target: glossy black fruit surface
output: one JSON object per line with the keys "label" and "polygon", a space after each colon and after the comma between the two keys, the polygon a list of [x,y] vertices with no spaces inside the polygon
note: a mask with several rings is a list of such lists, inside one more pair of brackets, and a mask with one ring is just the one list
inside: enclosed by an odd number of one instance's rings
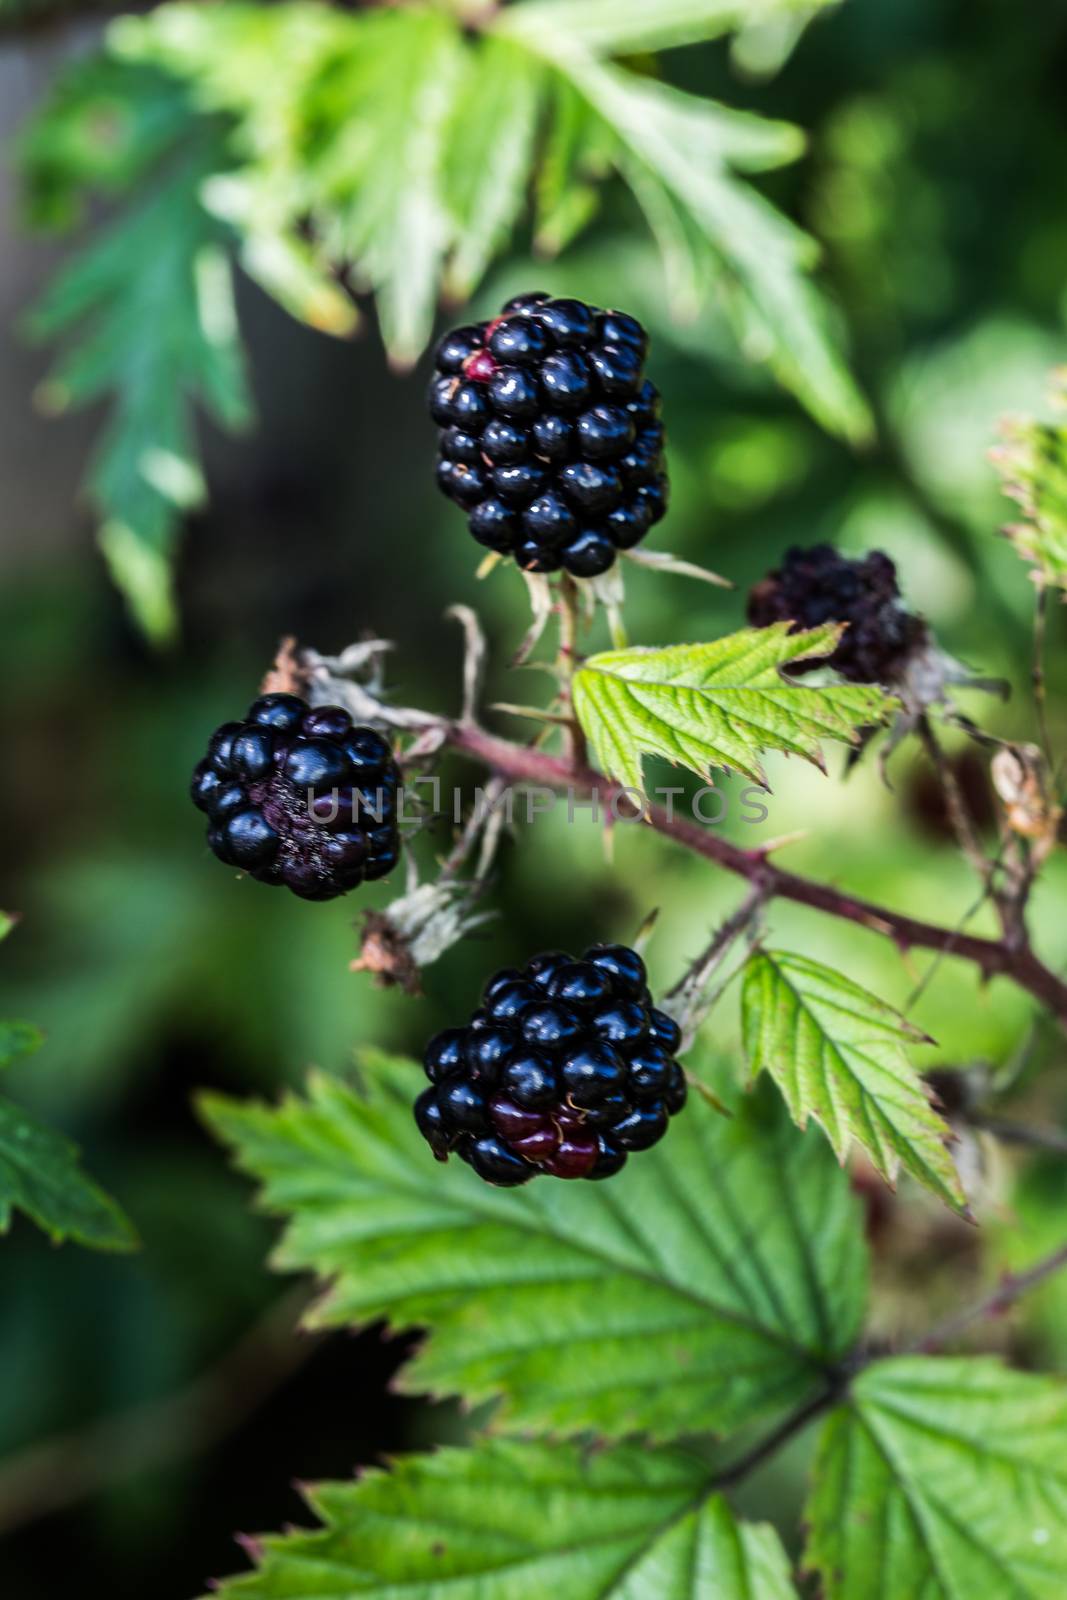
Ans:
{"label": "glossy black fruit surface", "polygon": [[244,722],[223,724],[210,739],[206,756],[193,773],[191,799],[209,817],[208,844],[225,864],[243,869],[262,882],[288,888],[303,899],[333,899],[365,881],[387,876],[400,858],[396,815],[399,775],[389,743],[372,727],[355,727],[347,711],[337,706],[314,707],[293,694],[270,694],[254,701]]}
{"label": "glossy black fruit surface", "polygon": [[483,1002],[466,1026],[439,1033],[427,1045],[423,1061],[430,1084],[415,1103],[415,1123],[438,1160],[456,1154],[487,1182],[510,1188],[541,1174],[566,1179],[604,1179],[620,1171],[630,1153],[651,1148],[663,1135],[686,1099],[686,1078],[675,1056],[682,1037],[672,1018],[653,1005],[641,956],[626,946],[598,945],[577,960],[558,950],[533,957],[522,971],[501,969],[484,985]]}
{"label": "glossy black fruit surface", "polygon": [[513,557],[525,571],[549,573],[563,569],[579,578],[593,578],[611,568],[619,552],[634,548],[667,508],[659,393],[642,372],[649,340],[639,321],[626,313],[533,292],[513,298],[491,322],[457,328],[440,340],[427,403],[440,430],[437,480],[442,492],[467,513],[471,534],[482,546]]}

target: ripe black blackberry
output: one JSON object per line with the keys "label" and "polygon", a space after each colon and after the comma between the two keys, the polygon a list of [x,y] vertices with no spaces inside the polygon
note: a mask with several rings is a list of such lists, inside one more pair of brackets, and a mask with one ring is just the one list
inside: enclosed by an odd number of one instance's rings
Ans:
{"label": "ripe black blackberry", "polygon": [[285,886],[304,899],[324,900],[343,894],[363,881],[385,877],[398,862],[397,800],[400,776],[388,742],[372,728],[355,726],[346,710],[336,706],[312,707],[296,695],[275,693],[256,699],[243,722],[224,723],[211,737],[206,758],[195,769],[191,790],[193,802],[209,816],[208,844],[221,861],[244,869],[261,882]]}
{"label": "ripe black blackberry", "polygon": [[490,980],[468,1026],[439,1033],[426,1048],[423,1062],[431,1084],[415,1101],[415,1122],[439,1160],[455,1152],[489,1183],[516,1187],[541,1173],[566,1179],[611,1177],[622,1168],[629,1152],[651,1148],[666,1132],[669,1118],[686,1103],[686,1080],[675,1055],[682,1038],[676,1022],[652,1004],[640,955],[624,946],[597,945],[577,961],[560,951],[536,956],[522,970],[503,969]]}
{"label": "ripe black blackberry", "polygon": [[546,573],[563,569],[580,578],[607,572],[619,552],[636,546],[667,509],[668,482],[664,466],[659,392],[642,374],[648,335],[632,316],[537,292],[516,297],[490,322],[456,328],[439,342],[429,397],[430,413],[441,428],[436,481],[443,492],[467,512],[471,535],[484,546],[513,557],[523,570]]}
{"label": "ripe black blackberry", "polygon": [[849,623],[836,649],[824,661],[799,662],[789,670],[797,674],[827,663],[852,682],[892,684],[900,679],[909,658],[928,636],[923,620],[904,610],[893,561],[878,550],[853,560],[825,543],[806,550],[795,546],[787,551],[781,567],[754,585],[748,600],[748,620],[758,628],[789,620],[799,628],[813,628],[832,621]]}

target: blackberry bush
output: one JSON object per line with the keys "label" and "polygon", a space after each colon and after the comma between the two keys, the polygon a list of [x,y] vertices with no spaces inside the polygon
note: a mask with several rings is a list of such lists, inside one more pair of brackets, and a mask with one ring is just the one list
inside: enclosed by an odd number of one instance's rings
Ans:
{"label": "blackberry bush", "polygon": [[[860,558],[849,558],[826,543],[807,548],[791,547],[780,566],[754,586],[748,600],[748,619],[759,628],[789,620],[799,628],[814,628],[831,621],[849,624],[838,645],[825,661],[852,682],[890,684],[899,680],[909,658],[928,635],[924,622],[903,607],[894,562],[879,550]],[[807,662],[792,667],[793,672],[808,671],[822,662]]]}
{"label": "blackberry bush", "polygon": [[211,737],[206,757],[196,767],[191,786],[192,801],[209,816],[208,843],[221,862],[244,869],[261,882],[284,886],[305,899],[324,900],[343,894],[364,882],[384,877],[398,864],[399,846],[396,811],[400,775],[388,743],[374,728],[354,726],[348,712],[337,706],[314,707],[293,694],[275,693],[262,696],[251,705],[244,721],[222,724]]}
{"label": "blackberry bush", "polygon": [[652,1004],[641,956],[623,945],[597,945],[577,961],[561,951],[537,955],[522,970],[502,969],[486,985],[482,1003],[466,1027],[446,1030],[430,1041],[423,1062],[431,1084],[417,1099],[414,1119],[435,1155],[443,1161],[454,1152],[490,1184],[516,1187],[541,1174],[567,1179],[604,1179],[620,1171],[630,1152],[648,1149],[664,1137],[669,1119],[686,1104],[686,1080],[675,1055],[682,1040],[677,1022]]}
{"label": "blackberry bush", "polygon": [[642,374],[648,339],[640,322],[626,314],[535,291],[510,300],[495,320],[454,329],[438,343],[428,405],[441,430],[437,471],[438,487],[467,513],[470,532],[482,546],[513,557],[522,569],[543,574],[563,569],[579,578],[607,572],[619,552],[636,546],[666,511],[667,491],[659,392]]}

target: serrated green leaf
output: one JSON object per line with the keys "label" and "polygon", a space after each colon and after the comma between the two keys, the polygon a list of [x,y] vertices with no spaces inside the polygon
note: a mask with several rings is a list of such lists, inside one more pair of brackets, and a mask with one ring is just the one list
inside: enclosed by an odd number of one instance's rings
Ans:
{"label": "serrated green leaf", "polygon": [[34,1024],[21,1021],[0,1021],[0,1069],[5,1068],[20,1059],[35,1052],[43,1044],[43,1034]]}
{"label": "serrated green leaf", "polygon": [[1067,1591],[1067,1390],[1061,1380],[1011,1372],[992,1359],[902,1357],[874,1364],[853,1383],[850,1402],[825,1423],[808,1506],[807,1564],[820,1574],[826,1600],[972,1600],[984,1594],[1002,1600],[1060,1600]]}
{"label": "serrated green leaf", "polygon": [[883,720],[893,702],[883,691],[871,685],[837,684],[816,687],[784,676],[780,669],[789,663],[830,654],[840,630],[832,625],[805,632],[791,632],[789,623],[761,629],[746,629],[707,644],[603,652],[587,659],[573,676],[573,707],[603,770],[631,790],[643,793],[642,758],[656,754],[705,776],[713,766],[736,771],[762,784],[766,781],[758,756],[766,750],[786,751],[820,764],[820,740],[854,741],[858,728]]}
{"label": "serrated green leaf", "polygon": [[[870,437],[870,411],[847,371],[827,307],[807,276],[817,256],[815,243],[757,193],[734,177],[733,169],[774,164],[796,157],[803,142],[786,124],[768,124],[760,131],[758,118],[743,117],[703,99],[599,61],[562,35],[523,36],[565,74],[616,134],[621,148],[616,165],[634,192],[661,247],[673,294],[681,297],[680,310],[693,314],[710,290],[718,294],[750,359],[764,360],[824,426],[857,443]],[[679,258],[693,258],[682,273]]]}
{"label": "serrated green leaf", "polygon": [[478,48],[467,52],[464,80],[456,96],[451,120],[445,136],[444,189],[456,241],[449,263],[448,280],[457,295],[466,296],[478,284],[492,258],[501,251],[526,203],[544,71],[539,62],[507,39],[489,37]]}
{"label": "serrated green leaf", "polygon": [[674,1451],[650,1453],[627,1448],[586,1454],[571,1445],[482,1441],[469,1450],[450,1449],[398,1461],[389,1473],[369,1472],[360,1482],[319,1485],[307,1495],[324,1528],[265,1539],[257,1555],[257,1572],[232,1580],[223,1589],[251,1600],[341,1600],[363,1594],[382,1600],[557,1600],[759,1600],[791,1600],[795,1595],[784,1551],[772,1527],[737,1522],[721,1496],[707,1497],[706,1471],[696,1459]]}
{"label": "serrated green leaf", "polygon": [[360,280],[376,294],[385,342],[395,360],[404,365],[415,362],[431,333],[442,265],[452,239],[443,190],[445,135],[463,79],[463,54],[457,25],[442,13],[412,10],[378,14],[368,18],[361,51],[339,66],[333,90],[348,102],[336,143],[319,179],[328,194],[331,181],[337,186],[338,216],[331,233],[343,257],[350,259]]}
{"label": "serrated green leaf", "polygon": [[100,517],[100,544],[143,629],[156,640],[168,639],[175,627],[170,571],[181,517],[203,492],[191,408],[197,400],[229,427],[244,423],[248,409],[223,230],[201,205],[199,187],[218,160],[213,137],[157,176],[148,198],[117,221],[61,272],[35,310],[30,329],[41,339],[73,334],[74,341],[54,369],[44,393],[51,410],[75,408],[111,394],[115,404],[89,476],[89,492]]}
{"label": "serrated green leaf", "polygon": [[327,1076],[313,1076],[306,1099],[288,1097],[278,1109],[209,1097],[204,1107],[208,1122],[235,1150],[240,1167],[261,1181],[266,1208],[290,1218],[275,1264],[285,1270],[312,1270],[331,1285],[313,1318],[320,1325],[361,1325],[383,1317],[394,1327],[426,1326],[430,1334],[400,1378],[406,1392],[461,1393],[473,1402],[501,1397],[495,1427],[594,1431],[613,1438],[642,1430],[662,1438],[702,1430],[726,1431],[809,1393],[827,1364],[852,1347],[864,1303],[864,1248],[847,1183],[820,1142],[798,1137],[773,1095],[748,1096],[735,1118],[725,1120],[694,1097],[661,1146],[634,1159],[608,1184],[537,1182],[520,1191],[494,1190],[458,1161],[436,1164],[413,1126],[411,1106],[423,1080],[415,1065],[372,1057],[367,1063],[368,1098]]}
{"label": "serrated green leaf", "polygon": [[[1025,520],[1011,525],[1004,530],[1023,558],[1031,563],[1037,581],[1067,592],[1067,421],[1043,422],[1028,418],[1008,418],[1000,425],[1003,442],[991,454],[1002,481],[1003,492],[1019,504]],[[1060,410],[1067,408],[1067,368],[1054,373],[1053,402]]]}
{"label": "serrated green leaf", "polygon": [[617,157],[618,141],[611,129],[567,80],[554,72],[549,81],[549,116],[544,148],[535,181],[535,234],[537,247],[547,254],[557,254],[579,233],[595,213],[598,203],[598,184],[612,172]]}
{"label": "serrated green leaf", "polygon": [[933,1111],[924,1082],[908,1059],[904,1044],[925,1037],[894,1009],[836,971],[800,955],[759,950],[747,960],[744,976],[742,1008],[745,1050],[754,1076],[765,1069],[780,1087],[795,1121],[803,1128],[811,1116],[821,1125],[839,1160],[843,1160],[853,1137],[862,1144],[878,1171],[892,1185],[901,1165],[955,1209],[967,1211],[966,1197],[945,1143],[952,1137],[947,1124]]}
{"label": "serrated green leaf", "polygon": [[806,18],[837,0],[664,0],[652,7],[643,0],[524,0],[504,11],[496,26],[525,34],[560,37],[601,55],[635,54],[710,40],[744,26],[785,17]]}
{"label": "serrated green leaf", "polygon": [[19,1208],[57,1242],[69,1238],[96,1249],[124,1251],[136,1247],[135,1231],[118,1206],[81,1169],[76,1148],[62,1136],[45,1127],[9,1101],[0,1098],[0,1233],[9,1229],[13,1208]]}

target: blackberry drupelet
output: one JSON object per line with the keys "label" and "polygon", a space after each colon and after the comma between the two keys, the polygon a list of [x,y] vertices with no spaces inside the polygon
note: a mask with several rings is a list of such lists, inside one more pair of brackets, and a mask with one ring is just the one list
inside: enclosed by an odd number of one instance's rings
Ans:
{"label": "blackberry drupelet", "polygon": [[341,895],[366,880],[386,877],[400,856],[397,815],[399,772],[386,738],[371,728],[355,726],[346,710],[333,706],[311,708],[302,698],[274,692],[254,701],[244,721],[224,724],[212,735],[205,758],[194,771],[191,799],[209,817],[208,842],[215,855],[226,864],[244,869],[261,882],[287,887],[303,898],[320,901]]}
{"label": "blackberry drupelet", "polygon": [[789,548],[781,566],[754,586],[748,600],[748,620],[758,628],[789,620],[799,628],[813,628],[832,621],[849,624],[834,652],[824,661],[800,662],[789,669],[796,674],[827,663],[851,681],[890,684],[899,681],[909,659],[928,637],[925,623],[902,606],[894,562],[882,552],[874,551],[862,558],[851,559],[825,543],[807,549]]}
{"label": "blackberry drupelet", "polygon": [[415,1122],[439,1160],[455,1153],[489,1183],[516,1187],[541,1173],[566,1179],[611,1177],[623,1167],[629,1153],[650,1148],[666,1133],[669,1118],[684,1107],[687,1081],[675,1056],[682,1039],[676,1022],[652,1004],[640,955],[624,946],[597,945],[577,961],[560,951],[535,956],[522,972],[506,968],[490,980],[468,1026],[439,1033],[425,1049],[424,1066],[431,1085],[415,1101]]}
{"label": "blackberry drupelet", "polygon": [[634,547],[666,512],[668,491],[658,390],[642,374],[648,339],[640,323],[626,313],[599,310],[582,302],[534,293],[517,296],[492,321],[454,329],[439,342],[429,397],[430,413],[441,428],[436,481],[443,492],[467,512],[470,531],[480,544],[513,558],[526,571],[548,573],[563,568],[576,577],[592,577],[611,568],[619,551]]}

